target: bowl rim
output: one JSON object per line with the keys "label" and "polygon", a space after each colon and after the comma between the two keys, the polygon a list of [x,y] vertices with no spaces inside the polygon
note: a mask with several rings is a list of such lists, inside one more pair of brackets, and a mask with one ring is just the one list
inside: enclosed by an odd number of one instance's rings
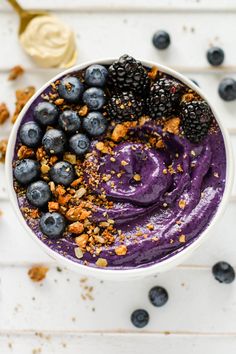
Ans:
{"label": "bowl rim", "polygon": [[226,154],[226,170],[225,187],[222,198],[214,215],[206,229],[188,246],[170,257],[151,265],[139,267],[132,269],[110,269],[87,266],[73,261],[59,254],[41,241],[27,224],[19,208],[15,191],[13,187],[13,173],[12,164],[18,129],[27,110],[34,101],[50,84],[63,76],[79,70],[82,70],[93,64],[109,65],[118,58],[98,58],[100,59],[85,62],[72,67],[61,72],[48,81],[39,89],[35,93],[22,109],[13,127],[9,138],[6,156],[5,169],[9,198],[17,215],[19,220],[29,235],[49,256],[58,261],[65,266],[78,272],[82,275],[86,275],[99,278],[120,279],[128,279],[135,277],[146,276],[167,270],[182,262],[192,251],[200,246],[209,236],[211,231],[224,212],[231,192],[233,181],[233,159],[231,143],[228,132],[223,125],[221,120],[206,96],[203,91],[188,78],[174,70],[164,65],[152,61],[139,59],[144,66],[151,67],[155,66],[163,72],[170,75],[179,80],[199,94],[209,105],[220,128],[223,137]]}

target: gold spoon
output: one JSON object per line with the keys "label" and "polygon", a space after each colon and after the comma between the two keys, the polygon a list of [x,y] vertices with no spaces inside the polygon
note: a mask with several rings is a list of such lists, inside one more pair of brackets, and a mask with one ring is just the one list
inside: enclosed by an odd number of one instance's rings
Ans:
{"label": "gold spoon", "polygon": [[8,1],[12,6],[18,14],[20,18],[19,31],[18,31],[20,36],[23,32],[24,32],[30,21],[36,17],[41,16],[49,15],[47,12],[43,11],[38,11],[26,10],[22,8],[16,0],[8,0]]}
{"label": "gold spoon", "polygon": [[[43,11],[38,11],[26,10],[21,7],[17,1],[18,0],[8,0],[8,1],[12,6],[17,13],[18,13],[20,20],[19,28],[18,32],[20,37],[22,34],[26,29],[26,28],[33,19],[40,16],[50,16],[49,12]],[[71,67],[75,62],[77,58],[77,52],[76,47],[71,57],[68,61],[68,62],[63,64],[63,67]]]}

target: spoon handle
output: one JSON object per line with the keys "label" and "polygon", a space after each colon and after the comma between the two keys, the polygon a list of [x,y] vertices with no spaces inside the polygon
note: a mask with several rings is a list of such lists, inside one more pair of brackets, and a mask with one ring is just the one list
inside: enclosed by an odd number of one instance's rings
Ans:
{"label": "spoon handle", "polygon": [[8,0],[8,1],[19,15],[21,16],[25,11],[19,4],[17,1],[18,0]]}

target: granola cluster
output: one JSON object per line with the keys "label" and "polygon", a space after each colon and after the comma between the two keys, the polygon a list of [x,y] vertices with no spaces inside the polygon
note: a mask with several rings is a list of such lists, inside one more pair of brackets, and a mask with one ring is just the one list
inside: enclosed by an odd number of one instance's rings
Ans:
{"label": "granola cluster", "polygon": [[[16,108],[14,113],[12,117],[12,122],[13,124],[16,120],[20,112],[29,99],[30,99],[35,92],[35,88],[31,86],[24,89],[16,90]],[[0,125],[2,125],[7,122],[10,117],[10,112],[5,102],[2,103],[0,103]],[[24,69],[19,65],[17,65],[11,69],[8,78],[9,81],[13,81],[24,74]],[[5,159],[7,144],[7,139],[4,139],[0,140],[0,162],[4,163]]]}

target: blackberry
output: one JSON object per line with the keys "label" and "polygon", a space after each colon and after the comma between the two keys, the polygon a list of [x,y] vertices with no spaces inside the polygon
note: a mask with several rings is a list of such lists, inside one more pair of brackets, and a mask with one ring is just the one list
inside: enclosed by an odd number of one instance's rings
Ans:
{"label": "blackberry", "polygon": [[191,142],[195,143],[199,143],[207,134],[211,124],[212,120],[212,113],[208,104],[204,101],[193,101],[191,102],[182,102],[180,106],[181,108],[180,113],[182,120],[182,127],[184,134]]}
{"label": "blackberry", "polygon": [[108,102],[107,109],[110,116],[110,118],[114,119],[118,121],[132,121],[136,120],[141,117],[143,108],[143,101],[139,99],[136,99],[136,98],[132,92],[122,92],[116,94],[112,96]]}
{"label": "blackberry", "polygon": [[109,67],[109,73],[110,79],[113,85],[118,88],[124,91],[133,91],[137,93],[144,93],[147,89],[149,85],[149,79],[146,70],[140,61],[136,61],[134,58],[126,54],[122,56]]}
{"label": "blackberry", "polygon": [[147,105],[147,110],[151,118],[155,119],[158,118],[167,118],[175,113],[177,104],[179,103],[181,95],[183,91],[183,85],[179,82],[173,79],[169,78],[161,78],[154,83],[151,87],[149,96],[146,101]]}

